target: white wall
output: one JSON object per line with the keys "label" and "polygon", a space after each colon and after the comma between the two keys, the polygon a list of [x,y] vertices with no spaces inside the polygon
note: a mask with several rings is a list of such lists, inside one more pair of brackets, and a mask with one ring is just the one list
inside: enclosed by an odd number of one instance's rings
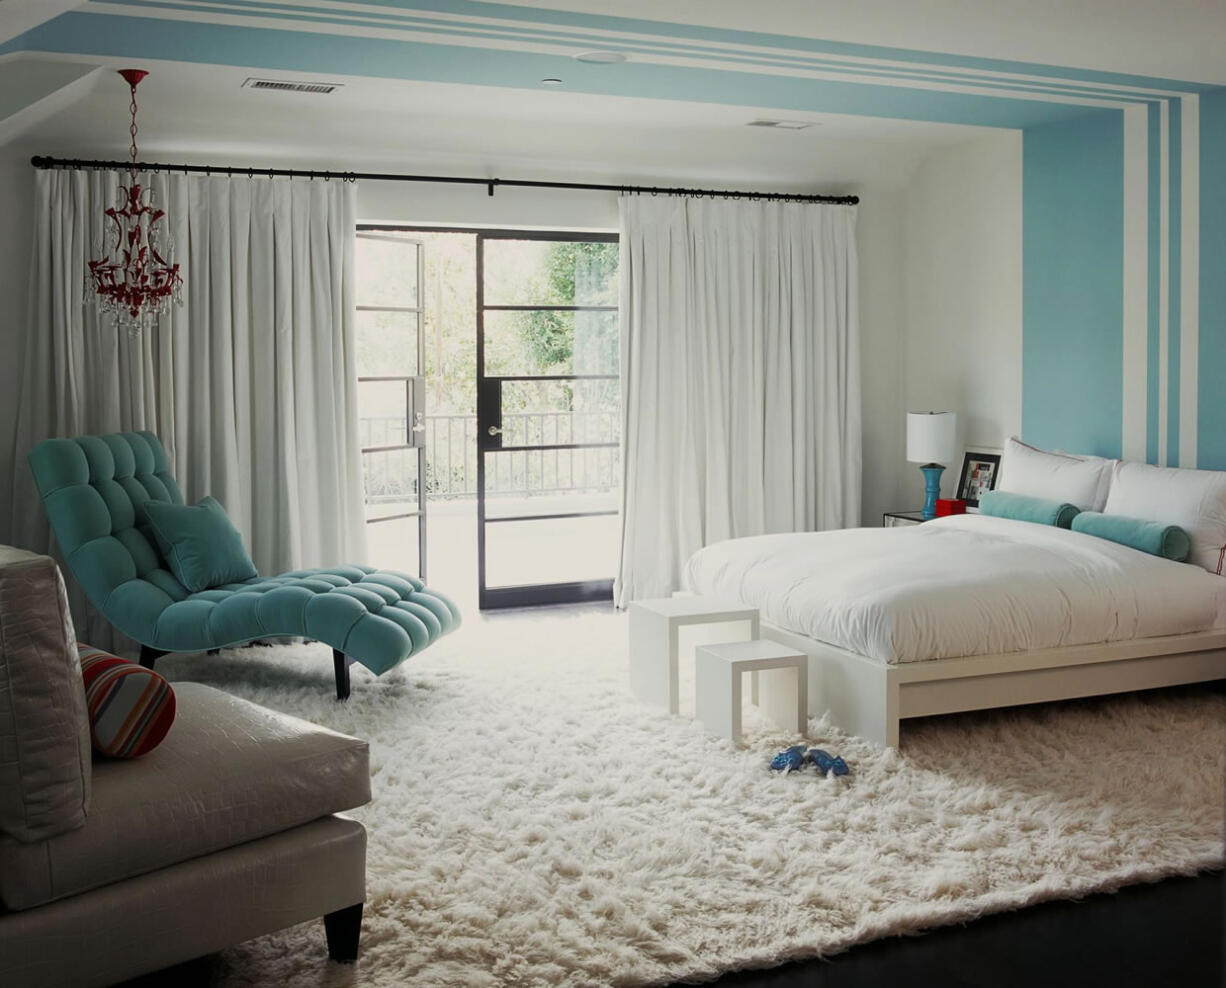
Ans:
{"label": "white wall", "polygon": [[29,256],[32,234],[33,212],[33,171],[29,163],[29,150],[0,146],[0,294],[0,380],[0,543],[11,542],[11,503],[13,470],[26,468],[23,451],[15,451],[16,422],[26,332],[26,310],[29,288]]}
{"label": "white wall", "polygon": [[903,238],[905,215],[903,194],[891,188],[878,188],[865,193],[858,211],[857,238],[859,250],[863,441],[863,470],[862,525],[879,527],[883,512],[907,508],[911,504],[903,495],[904,352],[903,337],[906,306]]}
{"label": "white wall", "polygon": [[[955,410],[959,416],[960,448],[965,445],[1001,446],[1009,435],[1020,433],[1022,401],[1022,133],[998,132],[967,144],[936,152],[917,168],[905,193],[905,404],[907,410]],[[915,465],[905,466],[903,507],[915,509],[922,501],[922,480]],[[961,457],[943,476],[943,496],[953,496]]]}
{"label": "white wall", "polygon": [[497,188],[493,197],[481,186],[377,182],[364,182],[358,186],[358,222],[401,223],[428,226],[502,227],[592,231],[616,231],[618,224],[617,195],[607,192]]}

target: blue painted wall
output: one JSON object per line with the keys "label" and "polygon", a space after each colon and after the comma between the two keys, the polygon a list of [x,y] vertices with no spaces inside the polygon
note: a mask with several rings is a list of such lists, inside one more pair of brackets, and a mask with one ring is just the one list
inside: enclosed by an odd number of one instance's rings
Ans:
{"label": "blue painted wall", "polygon": [[1123,341],[1123,116],[1119,111],[1107,110],[1024,130],[1023,143],[1023,433],[1029,442],[1105,456],[1121,455]]}
{"label": "blue painted wall", "polygon": [[1198,466],[1226,471],[1226,88],[1200,97],[1200,324],[1198,408]]}

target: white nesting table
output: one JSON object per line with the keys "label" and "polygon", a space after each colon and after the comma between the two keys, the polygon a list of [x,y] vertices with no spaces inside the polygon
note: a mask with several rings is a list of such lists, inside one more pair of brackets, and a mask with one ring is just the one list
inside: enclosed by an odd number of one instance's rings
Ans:
{"label": "white nesting table", "polygon": [[742,724],[742,674],[748,672],[758,676],[757,705],[766,717],[780,726],[803,736],[807,733],[807,658],[805,654],[772,641],[750,641],[701,646],[696,649],[696,716],[710,733],[735,741],[740,740]]}
{"label": "white nesting table", "polygon": [[645,702],[666,707],[673,715],[679,712],[679,630],[682,626],[744,621],[750,622],[750,639],[757,638],[759,634],[759,613],[756,608],[723,602],[699,596],[651,599],[632,602],[629,608],[629,668],[631,689],[634,695]]}

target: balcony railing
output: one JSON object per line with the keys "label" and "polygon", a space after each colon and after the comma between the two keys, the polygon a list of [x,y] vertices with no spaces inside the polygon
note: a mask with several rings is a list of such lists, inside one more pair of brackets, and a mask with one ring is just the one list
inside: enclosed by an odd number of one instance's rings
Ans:
{"label": "balcony railing", "polygon": [[[615,490],[620,482],[619,449],[607,448],[509,451],[491,456],[487,463],[486,496],[527,496],[566,493],[595,493]],[[471,415],[427,415],[426,420],[426,491],[428,499],[454,499],[476,495],[476,417]],[[504,439],[517,445],[607,442],[616,440],[620,425],[617,413],[607,411],[503,413]],[[368,502],[400,501],[416,497],[417,450],[403,449],[366,453],[363,458]],[[405,420],[401,416],[360,418],[360,442],[363,447],[396,445],[405,442]]]}

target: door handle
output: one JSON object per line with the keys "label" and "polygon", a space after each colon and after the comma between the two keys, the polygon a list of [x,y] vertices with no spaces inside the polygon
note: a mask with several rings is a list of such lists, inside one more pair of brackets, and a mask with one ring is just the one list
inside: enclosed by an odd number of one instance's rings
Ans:
{"label": "door handle", "polygon": [[497,436],[501,434],[503,430],[500,427],[491,425],[489,426],[487,431],[490,436]]}

